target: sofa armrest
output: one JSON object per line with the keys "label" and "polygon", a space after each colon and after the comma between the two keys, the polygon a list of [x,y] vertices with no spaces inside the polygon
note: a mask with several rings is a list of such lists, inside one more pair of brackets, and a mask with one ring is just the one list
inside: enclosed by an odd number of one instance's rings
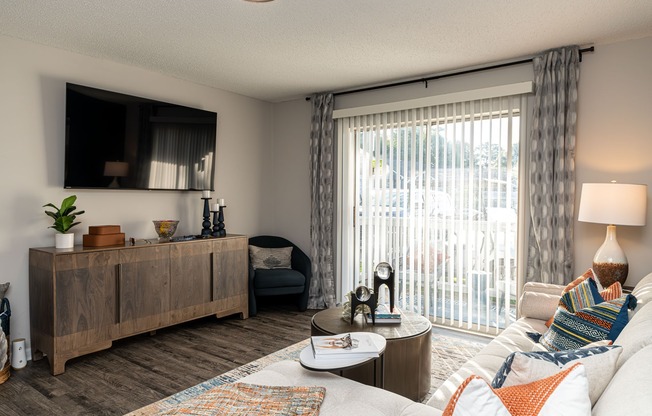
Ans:
{"label": "sofa armrest", "polygon": [[530,291],[524,291],[521,297],[519,311],[521,317],[532,318],[546,321],[554,316],[561,296],[547,293]]}
{"label": "sofa armrest", "polygon": [[532,292],[543,293],[560,296],[565,287],[565,286],[555,284],[536,282],[526,282],[523,288],[523,292]]}

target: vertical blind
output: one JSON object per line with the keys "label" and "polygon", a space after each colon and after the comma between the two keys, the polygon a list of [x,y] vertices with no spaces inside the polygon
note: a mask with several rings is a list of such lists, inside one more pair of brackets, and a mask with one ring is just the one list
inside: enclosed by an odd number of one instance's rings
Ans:
{"label": "vertical blind", "polygon": [[[338,121],[343,148],[349,150],[350,169],[343,168],[351,209],[344,210],[343,233],[343,291],[347,292],[359,285],[373,286],[373,268],[380,262],[387,261],[394,267],[397,280],[397,303],[400,308],[420,313],[436,323],[486,332],[495,332],[515,320],[519,150],[525,122],[521,120],[526,100],[523,94],[509,95],[376,113],[341,117]],[[387,291],[378,295],[386,301]]]}

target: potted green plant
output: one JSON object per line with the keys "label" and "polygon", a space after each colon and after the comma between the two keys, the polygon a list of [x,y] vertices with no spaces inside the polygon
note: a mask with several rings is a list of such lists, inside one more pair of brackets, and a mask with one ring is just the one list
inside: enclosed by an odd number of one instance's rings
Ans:
{"label": "potted green plant", "polygon": [[84,213],[86,211],[74,211],[78,208],[74,205],[77,198],[76,195],[71,195],[63,200],[60,207],[58,207],[51,203],[46,204],[42,207],[50,207],[54,209],[54,211],[45,211],[46,214],[54,220],[54,224],[47,228],[53,228],[59,233],[55,235],[55,248],[72,248],[74,245],[74,233],[70,233],[69,230],[76,225],[80,224],[80,222],[75,222],[76,217]]}

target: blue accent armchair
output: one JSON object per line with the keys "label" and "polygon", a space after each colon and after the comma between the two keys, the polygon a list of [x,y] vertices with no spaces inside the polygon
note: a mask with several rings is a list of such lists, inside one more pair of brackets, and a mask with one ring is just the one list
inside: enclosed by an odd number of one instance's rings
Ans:
{"label": "blue accent armchair", "polygon": [[256,298],[262,296],[293,295],[297,295],[297,304],[300,311],[306,311],[308,302],[310,282],[312,275],[310,258],[299,248],[287,239],[281,237],[264,235],[249,238],[249,245],[267,248],[293,247],[291,258],[291,269],[254,269],[250,260],[249,265],[249,316],[255,316],[257,312]]}

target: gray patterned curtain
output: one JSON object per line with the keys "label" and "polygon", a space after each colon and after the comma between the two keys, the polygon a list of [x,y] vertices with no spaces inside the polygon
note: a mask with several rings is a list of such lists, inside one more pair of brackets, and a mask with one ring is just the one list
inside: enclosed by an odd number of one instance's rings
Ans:
{"label": "gray patterned curtain", "polygon": [[573,234],[575,187],[575,175],[574,170],[577,92],[577,87],[579,76],[579,47],[573,46],[547,51],[534,58],[535,98],[532,129],[530,136],[530,173],[529,177],[530,223],[526,280],[560,284],[566,284],[572,279],[573,265]]}
{"label": "gray patterned curtain", "polygon": [[334,242],[334,217],[335,213],[334,194],[334,139],[333,106],[334,100],[332,92],[327,94],[314,94],[311,98],[312,107],[311,122],[311,218],[311,243],[312,277],[309,294],[308,309],[319,309],[335,306],[335,269],[333,252]]}

